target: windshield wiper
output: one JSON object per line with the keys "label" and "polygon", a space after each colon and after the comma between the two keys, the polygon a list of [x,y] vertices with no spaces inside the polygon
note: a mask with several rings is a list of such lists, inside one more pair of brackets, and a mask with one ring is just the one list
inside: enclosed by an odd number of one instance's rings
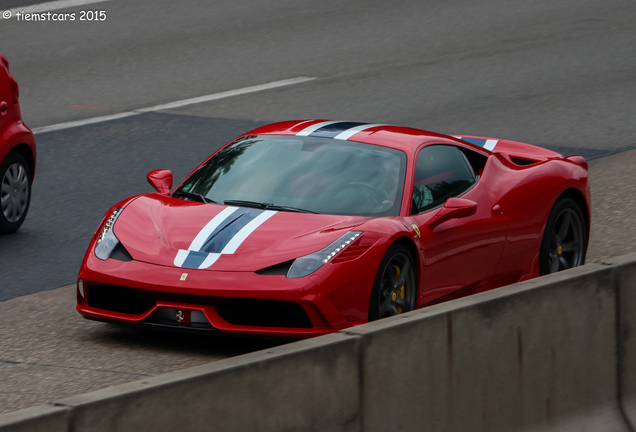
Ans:
{"label": "windshield wiper", "polygon": [[267,204],[266,209],[274,210],[287,211],[293,212],[308,213],[316,214],[317,212],[312,211],[305,209],[290,206],[286,206],[271,204]]}
{"label": "windshield wiper", "polygon": [[251,207],[260,209],[285,211],[307,213],[311,213],[315,214],[316,212],[304,209],[288,206],[277,205],[270,203],[259,202],[240,200],[225,200],[224,203],[226,205],[230,205],[247,207]]}
{"label": "windshield wiper", "polygon": [[208,198],[201,194],[189,192],[181,191],[177,191],[173,193],[173,197],[182,197],[187,198],[192,200],[196,200],[205,203],[209,203],[216,204],[216,202]]}

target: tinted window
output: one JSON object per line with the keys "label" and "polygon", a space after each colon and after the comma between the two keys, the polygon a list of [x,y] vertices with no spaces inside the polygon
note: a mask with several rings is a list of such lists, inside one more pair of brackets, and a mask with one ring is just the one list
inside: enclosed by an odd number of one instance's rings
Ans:
{"label": "tinted window", "polygon": [[464,155],[460,150],[453,146],[439,145],[433,145],[422,149],[417,157],[412,209],[412,213],[420,213],[443,204],[448,198],[460,195],[472,186],[475,182],[475,176]]}
{"label": "tinted window", "polygon": [[240,200],[299,208],[318,213],[332,214],[377,216],[398,215],[404,186],[406,155],[400,151],[379,146],[339,140],[311,137],[268,136],[245,137],[225,147],[188,178],[179,189],[185,192],[200,194],[218,203],[228,200]]}

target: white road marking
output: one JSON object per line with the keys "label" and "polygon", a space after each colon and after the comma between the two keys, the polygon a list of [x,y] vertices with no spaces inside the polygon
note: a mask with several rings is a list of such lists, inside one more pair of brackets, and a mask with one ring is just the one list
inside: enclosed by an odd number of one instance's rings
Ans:
{"label": "white road marking", "polygon": [[32,130],[34,134],[60,130],[72,128],[81,126],[109,121],[138,115],[142,113],[132,111],[134,112],[124,112],[111,115],[97,117],[64,123],[53,125],[36,128],[33,128]]}
{"label": "white road marking", "polygon": [[111,0],[60,0],[48,2],[17,8],[10,9],[14,17],[16,12],[35,13],[40,12],[44,12],[86,5],[108,1]]}
{"label": "white road marking", "polygon": [[132,111],[128,111],[109,115],[74,121],[36,128],[31,129],[36,134],[61,130],[87,125],[106,122],[109,121],[149,113],[184,107],[187,106],[240,95],[258,92],[301,83],[317,79],[313,77],[297,77],[289,79],[227,91],[209,95],[153,106]]}

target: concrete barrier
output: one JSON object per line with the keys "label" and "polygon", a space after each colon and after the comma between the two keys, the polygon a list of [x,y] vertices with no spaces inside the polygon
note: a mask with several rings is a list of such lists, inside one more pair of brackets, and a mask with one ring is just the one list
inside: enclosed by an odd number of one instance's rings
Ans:
{"label": "concrete barrier", "polygon": [[262,352],[246,355],[99,391],[59,400],[57,404],[69,407],[73,413],[73,431],[205,431],[357,431],[359,422],[359,364],[357,340],[343,335],[333,334],[326,337],[283,346]]}
{"label": "concrete barrier", "polygon": [[539,431],[633,431],[636,410],[636,253],[604,264],[593,264],[349,329],[336,333],[65,399],[46,405],[0,416],[0,431],[121,431],[140,430],[169,431],[179,430],[242,431]]}
{"label": "concrete barrier", "polygon": [[5,432],[69,432],[69,420],[68,416],[71,412],[67,408],[48,405],[37,406],[5,414],[0,416],[0,431]]}
{"label": "concrete barrier", "polygon": [[393,320],[389,323],[378,322],[352,329],[349,333],[362,337],[365,349],[362,356],[363,381],[364,431],[478,431],[537,430],[618,431],[625,430],[616,398],[617,382],[615,358],[616,300],[612,269],[598,265],[592,265],[573,270],[423,310]]}
{"label": "concrete barrier", "polygon": [[625,256],[609,260],[606,264],[611,265],[616,269],[618,290],[618,308],[619,326],[617,330],[618,336],[618,348],[617,352],[618,372],[620,381],[619,398],[626,419],[632,430],[636,430],[636,254],[630,254]]}

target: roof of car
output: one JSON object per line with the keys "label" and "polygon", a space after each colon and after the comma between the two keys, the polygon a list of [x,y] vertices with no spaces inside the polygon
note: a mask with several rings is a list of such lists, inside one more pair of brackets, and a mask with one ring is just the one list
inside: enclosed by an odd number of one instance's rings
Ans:
{"label": "roof of car", "polygon": [[258,134],[265,134],[288,135],[320,137],[334,139],[347,140],[390,147],[407,151],[413,151],[423,144],[431,142],[466,145],[467,144],[453,137],[415,128],[380,124],[315,119],[311,120],[287,121],[265,125],[250,132],[245,135]]}

